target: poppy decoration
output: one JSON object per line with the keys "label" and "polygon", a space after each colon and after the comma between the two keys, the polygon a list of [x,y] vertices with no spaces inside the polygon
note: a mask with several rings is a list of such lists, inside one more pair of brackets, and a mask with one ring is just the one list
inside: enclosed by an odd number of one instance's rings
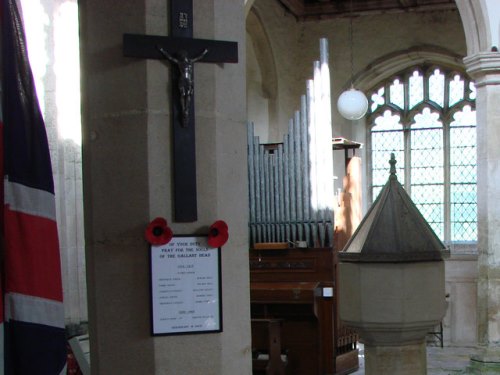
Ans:
{"label": "poppy decoration", "polygon": [[169,243],[173,236],[173,232],[168,226],[167,222],[164,218],[158,217],[153,220],[147,227],[145,231],[145,237],[148,242],[152,245],[164,245]]}
{"label": "poppy decoration", "polygon": [[218,220],[211,225],[209,229],[208,238],[208,244],[210,247],[217,248],[223,246],[227,241],[229,237],[227,224],[223,220]]}

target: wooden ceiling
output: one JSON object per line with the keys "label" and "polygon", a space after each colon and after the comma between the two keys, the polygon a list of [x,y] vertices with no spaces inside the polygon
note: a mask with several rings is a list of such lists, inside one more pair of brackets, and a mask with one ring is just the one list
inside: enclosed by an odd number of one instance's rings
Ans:
{"label": "wooden ceiling", "polygon": [[375,14],[405,12],[428,11],[457,9],[455,0],[277,0],[299,20],[313,20],[329,18]]}

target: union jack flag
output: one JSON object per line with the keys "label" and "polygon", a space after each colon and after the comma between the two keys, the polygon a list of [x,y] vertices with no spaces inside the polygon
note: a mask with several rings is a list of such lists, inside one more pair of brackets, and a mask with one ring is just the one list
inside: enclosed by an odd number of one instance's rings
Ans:
{"label": "union jack flag", "polygon": [[55,210],[55,199],[51,163],[45,126],[36,95],[35,86],[28,59],[25,36],[17,0],[0,0],[1,32],[1,66],[0,148],[0,167],[4,178],[1,182],[2,212],[0,219],[2,238],[0,251],[1,259],[0,265],[2,296],[0,303],[1,334],[0,347],[4,351],[0,356],[0,374],[10,375],[17,374],[59,375],[65,373],[66,359],[66,346],[59,247]]}

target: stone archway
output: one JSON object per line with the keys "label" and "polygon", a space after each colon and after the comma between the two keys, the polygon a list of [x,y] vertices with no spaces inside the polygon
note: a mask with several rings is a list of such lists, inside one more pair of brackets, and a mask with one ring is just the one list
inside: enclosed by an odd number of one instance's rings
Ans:
{"label": "stone archway", "polygon": [[277,102],[278,82],[275,62],[270,42],[262,23],[256,11],[251,9],[246,18],[246,26],[248,41],[247,50],[248,54],[247,59],[247,109],[249,116],[249,121],[255,121],[251,113],[253,107],[267,108],[266,113],[252,113],[258,119],[262,119],[262,124],[256,124],[256,133],[262,136],[266,134],[270,141],[277,138]]}
{"label": "stone archway", "polygon": [[456,2],[462,21],[466,38],[467,52],[469,56],[480,52],[490,51],[494,47],[499,47],[500,41],[500,31],[499,27],[500,21],[500,5],[498,1],[494,0],[456,0]]}
{"label": "stone archway", "polygon": [[247,17],[255,1],[256,0],[245,0],[245,6],[244,4],[245,10],[245,17]]}
{"label": "stone archway", "polygon": [[381,81],[409,67],[421,64],[435,64],[445,66],[455,70],[461,71],[464,69],[462,56],[444,49],[433,46],[422,46],[400,51],[387,55],[381,57],[370,64],[362,71],[353,77],[353,83],[355,87],[365,92],[371,89]]}

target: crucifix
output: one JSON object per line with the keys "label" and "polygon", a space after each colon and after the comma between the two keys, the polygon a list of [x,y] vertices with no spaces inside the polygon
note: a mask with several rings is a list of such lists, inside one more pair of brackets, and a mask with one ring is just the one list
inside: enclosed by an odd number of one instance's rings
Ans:
{"label": "crucifix", "polygon": [[197,220],[196,158],[195,147],[194,74],[194,64],[198,62],[213,63],[238,63],[238,48],[236,42],[210,40],[193,38],[193,7],[192,0],[170,0],[170,37],[130,34],[123,34],[123,52],[125,57],[130,57],[154,59],[162,59],[172,64],[171,74],[172,88],[173,161],[174,197],[174,220],[178,222],[192,222]]}

